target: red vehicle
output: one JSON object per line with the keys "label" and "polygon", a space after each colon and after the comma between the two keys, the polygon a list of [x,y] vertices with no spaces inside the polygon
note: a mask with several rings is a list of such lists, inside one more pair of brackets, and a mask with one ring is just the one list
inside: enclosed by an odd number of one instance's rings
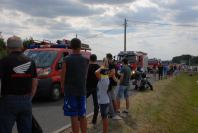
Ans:
{"label": "red vehicle", "polygon": [[[68,55],[71,54],[72,50],[69,48],[65,48],[66,45],[55,44],[51,44],[47,43],[47,45],[40,45],[34,44],[34,49],[31,45],[31,49],[27,49],[24,53],[29,57],[34,60],[37,68],[38,80],[38,86],[37,90],[36,97],[46,96],[51,98],[52,100],[56,100],[60,98],[61,94],[65,93],[64,92],[64,90],[60,88],[61,80],[61,75],[63,58]],[[89,48],[87,44],[85,48],[84,46],[81,51],[82,55],[88,58],[91,54],[89,50],[91,49]]]}
{"label": "red vehicle", "polygon": [[139,51],[125,51],[127,52],[121,51],[118,55],[118,61],[120,61],[124,58],[127,58],[130,65],[133,71],[135,71],[137,68],[139,66],[145,70],[145,71],[147,70],[148,62],[148,58],[147,53],[146,53]]}
{"label": "red vehicle", "polygon": [[148,62],[148,66],[149,72],[153,73],[153,71],[156,71],[152,69],[157,69],[161,61],[159,59],[153,58],[151,59],[149,59]]}

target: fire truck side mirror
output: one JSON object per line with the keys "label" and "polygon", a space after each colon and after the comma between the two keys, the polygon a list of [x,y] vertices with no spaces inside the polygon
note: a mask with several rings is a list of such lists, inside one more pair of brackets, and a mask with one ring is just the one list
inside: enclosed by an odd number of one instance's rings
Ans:
{"label": "fire truck side mirror", "polygon": [[62,69],[62,62],[58,62],[56,66],[57,71],[58,70]]}

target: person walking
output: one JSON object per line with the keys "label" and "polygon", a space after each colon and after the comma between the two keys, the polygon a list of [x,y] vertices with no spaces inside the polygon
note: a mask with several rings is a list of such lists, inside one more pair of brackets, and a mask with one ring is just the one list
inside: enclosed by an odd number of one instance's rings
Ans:
{"label": "person walking", "polygon": [[25,56],[22,51],[23,51],[23,44],[21,38],[16,36],[15,36],[8,38],[7,43],[8,56],[3,58],[0,62],[0,71],[1,87],[0,110],[0,133],[12,133],[12,129],[14,125],[15,121],[16,122],[18,133],[32,133],[32,99],[36,92],[38,82],[37,79],[36,67],[34,61]]}
{"label": "person walking", "polygon": [[125,110],[122,112],[128,114],[129,104],[129,97],[128,99],[129,95],[128,92],[130,87],[130,83],[129,85],[130,80],[131,70],[129,66],[128,65],[128,61],[125,57],[122,61],[123,65],[121,70],[120,73],[120,83],[118,92],[117,97],[117,102],[119,113],[120,111],[120,99],[124,98],[122,97],[124,96],[126,103],[126,110]]}
{"label": "person walking", "polygon": [[87,83],[86,85],[87,89],[87,99],[91,94],[92,96],[94,107],[94,114],[92,120],[92,124],[94,124],[95,125],[97,121],[98,111],[99,113],[99,107],[97,97],[97,88],[98,80],[95,74],[95,71],[101,67],[96,63],[97,59],[97,56],[94,54],[93,53],[90,57],[89,68],[88,67]]}
{"label": "person walking", "polygon": [[97,86],[97,93],[98,101],[100,108],[101,115],[103,123],[103,133],[108,133],[108,126],[109,128],[108,119],[109,105],[110,101],[107,91],[109,87],[109,75],[108,62],[106,58],[104,58],[103,61],[103,65],[98,69],[97,69],[95,73],[97,78],[99,79]]}
{"label": "person walking", "polygon": [[81,42],[79,39],[75,38],[71,40],[71,42],[72,54],[64,58],[63,66],[62,68],[61,83],[61,87],[64,88],[64,103],[63,108],[65,117],[66,116],[70,116],[71,118],[72,132],[75,133],[79,133],[80,129],[82,133],[86,133],[87,128],[86,113],[86,80],[89,62],[89,60],[82,56],[80,52],[81,48]]}

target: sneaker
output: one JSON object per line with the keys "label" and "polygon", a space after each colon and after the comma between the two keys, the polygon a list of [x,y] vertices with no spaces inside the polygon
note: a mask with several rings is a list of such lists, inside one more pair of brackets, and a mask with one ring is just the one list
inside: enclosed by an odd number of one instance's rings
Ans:
{"label": "sneaker", "polygon": [[128,114],[127,113],[123,113],[121,114],[120,115],[121,118],[126,118]]}
{"label": "sneaker", "polygon": [[118,115],[116,115],[111,118],[114,120],[122,120],[122,118]]}
{"label": "sneaker", "polygon": [[128,114],[128,110],[124,110],[124,111],[121,112],[127,114]]}

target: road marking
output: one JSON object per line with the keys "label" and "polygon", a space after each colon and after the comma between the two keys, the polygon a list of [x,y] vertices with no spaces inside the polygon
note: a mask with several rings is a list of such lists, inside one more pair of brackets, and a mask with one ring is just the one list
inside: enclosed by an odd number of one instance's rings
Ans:
{"label": "road marking", "polygon": [[[51,133],[60,133],[67,129],[71,127],[71,124],[67,124],[69,125],[64,126],[57,130]],[[86,114],[86,118],[87,118],[93,115],[95,113],[93,112],[89,113],[87,116]]]}

